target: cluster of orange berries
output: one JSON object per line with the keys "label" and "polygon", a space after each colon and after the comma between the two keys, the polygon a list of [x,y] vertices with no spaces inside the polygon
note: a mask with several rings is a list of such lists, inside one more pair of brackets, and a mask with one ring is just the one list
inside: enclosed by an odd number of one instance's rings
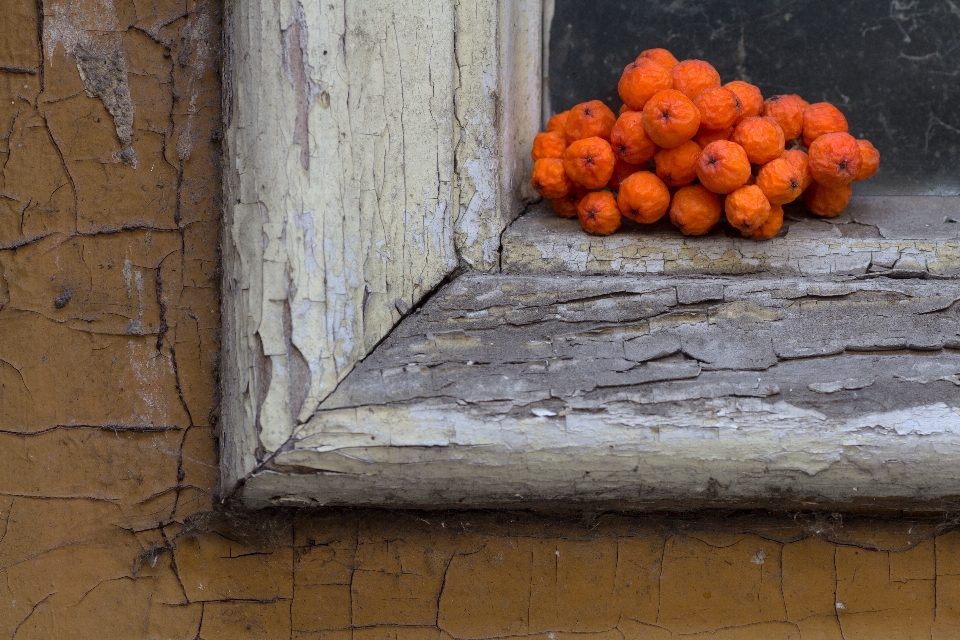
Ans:
{"label": "cluster of orange berries", "polygon": [[871,177],[878,171],[880,154],[869,141],[851,137],[845,116],[829,102],[809,104],[797,95],[776,95],[765,100],[757,86],[739,80],[722,85],[717,69],[703,60],[679,61],[666,49],[649,49],[626,67],[617,87],[624,104],[618,117],[600,100],[582,103],[550,118],[546,131],[536,136],[531,154],[535,162],[531,184],[543,197],[551,200],[555,214],[568,219],[577,216],[586,232],[605,235],[618,230],[623,216],[639,223],[653,223],[667,214],[684,235],[702,235],[714,228],[724,212],[729,223],[750,239],[770,239],[781,229],[784,205],[802,196],[808,210],[824,218],[839,215],[849,203],[852,182]]}

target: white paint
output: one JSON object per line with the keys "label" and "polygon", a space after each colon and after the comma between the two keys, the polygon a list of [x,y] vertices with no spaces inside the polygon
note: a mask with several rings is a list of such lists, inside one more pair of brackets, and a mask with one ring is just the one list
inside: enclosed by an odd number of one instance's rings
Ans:
{"label": "white paint", "polygon": [[541,48],[542,8],[540,0],[499,0],[495,2],[464,0],[457,4],[456,80],[457,84],[456,120],[458,126],[456,156],[458,167],[454,235],[460,260],[471,269],[487,272],[499,270],[500,236],[505,227],[516,218],[525,204],[537,197],[528,184],[532,165],[529,153],[534,137],[540,128]]}
{"label": "white paint", "polygon": [[425,0],[314,3],[303,0],[242,0],[227,6],[228,72],[226,76],[225,201],[230,203],[224,218],[224,489],[227,493],[264,458],[281,448],[360,359],[392,329],[397,321],[461,262],[487,271],[499,267],[500,233],[520,210],[519,186],[529,175],[528,151],[540,122],[540,0],[501,0],[495,3]]}

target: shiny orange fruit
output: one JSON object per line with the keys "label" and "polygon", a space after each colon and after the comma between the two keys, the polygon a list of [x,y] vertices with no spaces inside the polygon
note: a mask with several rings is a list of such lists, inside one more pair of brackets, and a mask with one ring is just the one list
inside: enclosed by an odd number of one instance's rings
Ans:
{"label": "shiny orange fruit", "polygon": [[566,197],[551,200],[551,205],[554,212],[558,217],[570,219],[577,216],[577,209],[580,201],[589,191],[585,188],[579,185],[574,184]]}
{"label": "shiny orange fruit", "polygon": [[861,168],[860,148],[855,138],[848,133],[838,132],[821,135],[812,142],[808,152],[810,172],[814,180],[824,186],[832,188],[838,188],[850,183],[857,177]]}
{"label": "shiny orange fruit", "polygon": [[547,131],[536,135],[531,153],[531,157],[536,161],[542,158],[562,158],[567,145],[565,137],[562,132],[554,131]]}
{"label": "shiny orange fruit", "polygon": [[763,97],[758,87],[749,83],[740,80],[736,80],[722,85],[736,94],[740,103],[741,113],[735,124],[747,117],[751,117],[760,115],[763,103]]}
{"label": "shiny orange fruit", "polygon": [[792,163],[782,157],[765,164],[761,167],[756,177],[756,183],[772,205],[781,205],[791,202],[801,195],[802,191],[800,175]]}
{"label": "shiny orange fruit", "polygon": [[618,209],[622,215],[636,222],[648,224],[658,221],[667,211],[670,204],[670,193],[665,184],[655,175],[648,171],[639,171],[629,176],[621,183],[617,198]]}
{"label": "shiny orange fruit", "polygon": [[803,193],[803,201],[810,212],[822,217],[832,218],[842,213],[849,203],[853,188],[850,184],[837,188],[829,188],[815,182]]}
{"label": "shiny orange fruit", "polygon": [[612,175],[606,186],[613,191],[618,191],[623,180],[628,176],[643,169],[642,165],[628,163],[617,157]]}
{"label": "shiny orange fruit", "polygon": [[568,144],[591,137],[599,137],[609,141],[611,131],[616,120],[616,117],[608,106],[599,100],[594,100],[579,104],[570,109],[565,125],[565,135]]}
{"label": "shiny orange fruit", "polygon": [[721,219],[722,207],[718,196],[701,185],[697,184],[681,187],[674,195],[669,209],[670,221],[685,235],[702,235],[710,231]]}
{"label": "shiny orange fruit", "polygon": [[646,132],[643,123],[643,114],[638,111],[627,111],[618,118],[611,132],[610,139],[614,153],[625,162],[636,164],[642,164],[652,159],[658,148]]}
{"label": "shiny orange fruit", "polygon": [[535,161],[531,181],[533,188],[545,198],[550,199],[562,198],[567,196],[573,186],[573,182],[564,169],[564,161],[557,158],[545,158]]}
{"label": "shiny orange fruit", "polygon": [[546,131],[551,132],[555,131],[564,134],[566,122],[569,114],[569,110],[567,110],[552,116],[548,121]]}
{"label": "shiny orange fruit", "polygon": [[726,129],[734,124],[741,115],[741,104],[737,95],[729,89],[719,86],[706,87],[693,101],[700,114],[700,124],[701,128],[716,130]]}
{"label": "shiny orange fruit", "polygon": [[671,187],[679,187],[690,184],[697,179],[697,163],[702,151],[699,145],[692,140],[688,140],[677,147],[668,149],[661,149],[655,154],[654,159],[656,174],[665,184]]}
{"label": "shiny orange fruit", "polygon": [[709,87],[721,85],[720,75],[712,65],[702,60],[683,60],[672,68],[670,72],[673,78],[673,85],[675,89],[683,93],[691,100],[695,99],[701,91]]}
{"label": "shiny orange fruit", "polygon": [[848,132],[848,124],[844,115],[832,104],[825,102],[812,104],[806,108],[803,115],[804,119],[802,137],[804,146],[809,147],[816,138],[827,133]]}
{"label": "shiny orange fruit", "polygon": [[732,126],[721,130],[716,130],[704,129],[702,125],[693,139],[702,148],[717,140],[728,140],[732,134],[734,129]]}
{"label": "shiny orange fruit", "polygon": [[673,82],[669,68],[650,58],[639,58],[625,67],[618,84],[618,93],[625,104],[632,110],[642,110],[647,101],[657,93],[661,91],[673,88]]}
{"label": "shiny orange fruit", "polygon": [[608,142],[600,137],[592,137],[581,140],[577,140],[570,144],[564,153],[563,164],[567,174],[573,181],[589,189],[597,189],[606,185],[612,176],[616,158]]}
{"label": "shiny orange fruit", "polygon": [[744,185],[751,176],[751,169],[748,157],[744,149],[734,142],[725,140],[719,140],[711,143],[703,149],[697,162],[697,175],[704,187],[715,193],[722,194],[730,193]]}
{"label": "shiny orange fruit", "polygon": [[580,200],[577,213],[582,228],[589,233],[600,235],[608,235],[613,233],[620,227],[622,216],[616,200],[610,191],[596,191],[589,193]]}
{"label": "shiny orange fruit", "polygon": [[678,90],[666,90],[658,93],[651,98],[644,107],[642,114],[643,125],[649,137],[658,145],[665,148],[675,147],[692,138],[698,131],[700,124],[699,112],[690,98]]}
{"label": "shiny orange fruit", "polygon": [[771,118],[779,125],[783,132],[785,140],[794,140],[802,135],[804,120],[804,109],[799,98],[793,95],[777,95],[769,98],[763,103],[762,115]]}
{"label": "shiny orange fruit", "polygon": [[751,163],[762,165],[781,156],[785,149],[785,140],[783,131],[773,119],[765,117],[749,117],[736,126],[730,140],[740,145],[746,153]]}
{"label": "shiny orange fruit", "polygon": [[644,58],[648,58],[657,61],[669,70],[676,66],[678,62],[677,58],[667,50],[662,48],[654,48],[645,50],[639,54],[637,60]]}
{"label": "shiny orange fruit", "polygon": [[797,172],[800,181],[801,191],[806,190],[813,181],[809,168],[808,154],[804,151],[799,149],[793,149],[784,152],[781,157],[791,163]]}
{"label": "shiny orange fruit", "polygon": [[858,138],[857,142],[859,149],[861,161],[860,169],[854,181],[860,181],[871,177],[876,174],[879,168],[880,158],[880,152],[867,140]]}
{"label": "shiny orange fruit", "polygon": [[751,239],[763,240],[773,238],[779,232],[782,227],[784,219],[784,212],[782,206],[773,204],[770,213],[766,221],[753,231],[743,233],[744,236]]}
{"label": "shiny orange fruit", "polygon": [[724,208],[728,222],[744,234],[754,233],[765,223],[771,213],[771,205],[757,185],[746,185],[734,191],[727,196],[724,203]]}

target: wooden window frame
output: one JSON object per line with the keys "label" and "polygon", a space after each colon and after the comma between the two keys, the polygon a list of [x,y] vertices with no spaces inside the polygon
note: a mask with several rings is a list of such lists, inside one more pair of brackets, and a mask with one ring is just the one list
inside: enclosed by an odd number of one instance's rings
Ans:
{"label": "wooden window frame", "polygon": [[[641,430],[615,429],[588,411],[559,410],[535,406],[523,415],[472,417],[455,406],[439,409],[431,401],[355,406],[340,402],[356,366],[395,346],[397,323],[436,342],[431,326],[446,326],[431,313],[444,304],[468,308],[477,296],[499,296],[504,308],[522,309],[525,299],[542,295],[551,314],[572,304],[556,290],[577,288],[579,299],[607,306],[626,293],[638,300],[654,291],[672,291],[673,305],[722,301],[738,309],[756,307],[756,291],[742,291],[731,272],[765,272],[782,278],[766,281],[763,296],[788,284],[804,291],[873,291],[871,285],[827,282],[833,271],[846,269],[858,250],[885,257],[888,275],[922,274],[951,278],[960,273],[960,244],[951,236],[912,242],[851,240],[823,259],[815,238],[786,242],[779,263],[760,250],[736,245],[742,267],[731,268],[728,254],[684,239],[656,239],[664,244],[624,250],[633,240],[596,241],[555,229],[542,209],[507,229],[530,201],[528,147],[548,112],[544,66],[552,0],[445,1],[310,5],[242,0],[229,6],[226,23],[223,290],[221,495],[254,507],[277,505],[528,506],[586,503],[621,508],[861,506],[940,508],[960,493],[949,458],[960,453],[960,413],[955,402],[875,416],[857,442],[837,424],[825,435],[817,419],[774,412],[745,428],[674,429],[674,439],[649,438],[660,427],[646,422]],[[875,208],[918,207],[938,216],[940,204],[913,200],[878,203]],[[771,434],[782,439],[784,419],[805,435],[772,451]],[[906,285],[897,294],[936,305],[929,287]],[[728,393],[729,407],[761,400],[763,393]],[[917,428],[899,433],[906,420]],[[502,297],[508,288],[524,295]]]}

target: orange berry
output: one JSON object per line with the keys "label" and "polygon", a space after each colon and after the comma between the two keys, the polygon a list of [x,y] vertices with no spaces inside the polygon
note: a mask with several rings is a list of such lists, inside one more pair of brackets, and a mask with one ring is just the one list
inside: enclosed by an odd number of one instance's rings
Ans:
{"label": "orange berry", "polygon": [[547,132],[556,131],[564,134],[566,122],[569,114],[569,110],[553,115],[548,121],[546,129]]}
{"label": "orange berry", "polygon": [[564,168],[564,161],[557,158],[545,158],[535,161],[530,184],[545,198],[551,199],[562,198],[568,195],[573,185],[571,179],[567,174]]}
{"label": "orange berry", "polygon": [[757,116],[760,115],[763,103],[763,97],[758,87],[746,82],[737,80],[728,83],[723,86],[736,94],[739,100],[741,109],[741,114],[738,118],[735,124],[747,117]]}
{"label": "orange berry", "polygon": [[879,168],[880,158],[880,152],[867,140],[858,138],[857,142],[859,149],[861,161],[861,167],[854,181],[860,181],[871,177],[876,174]]}
{"label": "orange berry", "polygon": [[697,175],[704,187],[715,193],[722,194],[730,193],[744,185],[751,176],[751,169],[748,157],[744,149],[734,142],[723,140],[719,140],[711,143],[703,149],[697,163]]}
{"label": "orange berry", "polygon": [[613,191],[618,191],[623,180],[628,176],[642,169],[642,165],[627,163],[617,156],[615,163],[613,173],[609,181],[606,186]]}
{"label": "orange berry", "polygon": [[756,177],[756,183],[772,205],[781,205],[791,202],[801,195],[802,190],[800,176],[794,165],[785,158],[781,157],[766,164],[761,167]]}
{"label": "orange berry", "polygon": [[708,87],[721,85],[720,75],[714,67],[707,62],[700,60],[683,60],[672,68],[670,72],[673,78],[673,85],[675,89],[683,93],[692,100],[696,98],[699,93]]}
{"label": "orange berry", "polygon": [[685,235],[702,235],[708,232],[719,222],[722,211],[722,207],[718,196],[701,185],[697,184],[682,187],[674,195],[669,211],[671,222]]}
{"label": "orange berry", "polygon": [[700,146],[696,142],[689,140],[674,148],[660,150],[655,154],[654,159],[656,170],[656,174],[667,186],[678,187],[690,184],[697,179],[697,162],[702,151]]}
{"label": "orange berry", "polygon": [[627,104],[622,104],[618,111],[618,116],[622,115],[625,113],[632,111]]}
{"label": "orange berry", "polygon": [[673,88],[673,82],[669,69],[658,62],[649,58],[640,58],[625,67],[618,84],[618,92],[622,100],[632,110],[642,110],[644,106],[651,97],[660,91]]}
{"label": "orange berry", "polygon": [[665,148],[675,147],[692,138],[698,131],[700,124],[699,113],[692,100],[678,90],[664,90],[653,96],[644,107],[642,114],[643,125],[649,137],[658,145]]}
{"label": "orange berry", "polygon": [[730,140],[740,145],[746,152],[751,163],[761,165],[779,157],[783,154],[785,147],[785,138],[782,130],[773,119],[765,117],[749,117],[736,126]]}
{"label": "orange berry", "polygon": [[702,148],[714,141],[719,140],[728,140],[732,134],[734,129],[732,126],[721,130],[712,130],[701,127],[693,139]]}
{"label": "orange berry", "polygon": [[639,54],[637,60],[644,58],[652,59],[658,62],[664,66],[669,70],[676,66],[678,62],[677,58],[667,50],[662,48],[654,48],[645,50]]}
{"label": "orange berry", "polygon": [[622,216],[616,200],[610,191],[597,191],[589,193],[581,199],[577,212],[582,228],[589,233],[600,235],[610,235],[620,227]]}
{"label": "orange berry", "polygon": [[804,120],[803,116],[804,110],[799,99],[793,95],[776,95],[763,102],[762,115],[773,119],[782,129],[785,140],[794,140],[802,135]]}
{"label": "orange berry", "polygon": [[810,103],[805,100],[800,96],[797,94],[789,94],[792,96],[797,99],[803,110],[806,110],[810,105]]}
{"label": "orange berry", "polygon": [[809,169],[808,155],[805,151],[798,149],[793,149],[784,152],[781,157],[791,163],[797,172],[800,181],[801,191],[806,190],[808,186],[812,183],[813,179]]}
{"label": "orange berry", "polygon": [[712,86],[705,89],[694,99],[694,103],[700,113],[701,127],[706,129],[721,130],[732,126],[742,113],[739,99],[733,91],[720,86]]}
{"label": "orange berry", "polygon": [[620,187],[617,198],[617,204],[622,215],[636,222],[648,224],[658,221],[667,211],[670,203],[670,193],[665,184],[655,175],[648,171],[639,171],[624,179]]}
{"label": "orange berry", "polygon": [[848,205],[852,192],[852,186],[848,184],[838,188],[829,188],[815,182],[803,193],[803,200],[808,210],[818,216],[831,218],[839,215]]}
{"label": "orange berry", "polygon": [[562,132],[554,131],[547,131],[536,135],[531,153],[531,157],[536,161],[542,158],[562,158],[567,145],[565,137]]}
{"label": "orange berry", "polygon": [[745,234],[756,232],[771,214],[771,205],[757,185],[746,185],[734,191],[727,196],[724,205],[727,220],[733,226]]}
{"label": "orange berry", "polygon": [[822,102],[809,105],[803,113],[803,129],[802,136],[804,146],[809,147],[816,138],[827,133],[848,132],[848,123],[842,112],[830,103]]}
{"label": "orange berry", "polygon": [[553,210],[558,217],[565,218],[572,218],[577,216],[577,208],[580,201],[589,191],[582,186],[574,184],[567,196],[560,198],[551,200],[551,205]]}
{"label": "orange berry", "polygon": [[816,138],[812,143],[809,149],[809,167],[814,180],[824,186],[832,188],[838,188],[850,183],[856,178],[861,168],[860,149],[856,139],[848,133],[838,132],[825,134]]}
{"label": "orange berry", "polygon": [[642,164],[652,159],[658,147],[650,138],[644,129],[642,112],[637,111],[628,111],[621,115],[617,120],[611,132],[610,139],[614,153],[625,162],[636,164]]}
{"label": "orange berry", "polygon": [[594,137],[598,137],[609,140],[611,130],[617,118],[608,106],[599,100],[594,100],[579,104],[570,109],[565,125],[565,132],[567,143],[571,145],[574,141]]}
{"label": "orange berry", "polygon": [[753,231],[749,232],[743,233],[745,237],[753,239],[762,240],[773,238],[779,231],[782,227],[784,219],[784,213],[782,205],[771,205],[771,211],[766,221]]}
{"label": "orange berry", "polygon": [[616,158],[608,142],[600,137],[592,137],[575,141],[564,151],[563,165],[568,176],[575,182],[589,189],[597,189],[606,185],[612,176]]}

